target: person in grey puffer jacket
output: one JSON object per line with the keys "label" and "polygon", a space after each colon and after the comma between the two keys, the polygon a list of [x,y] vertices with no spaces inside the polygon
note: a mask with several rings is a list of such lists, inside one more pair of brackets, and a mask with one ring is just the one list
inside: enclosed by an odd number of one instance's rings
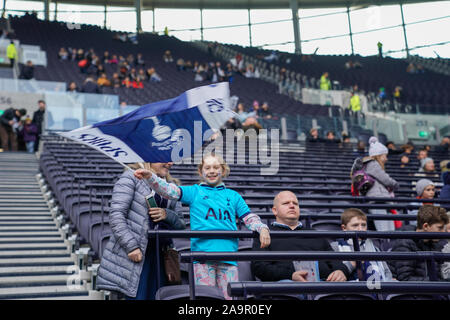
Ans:
{"label": "person in grey puffer jacket", "polygon": [[[152,191],[148,184],[135,178],[132,170],[126,170],[115,184],[111,201],[109,217],[112,234],[103,254],[98,272],[97,289],[102,290],[117,291],[125,295],[126,299],[147,300],[154,300],[157,286],[157,267],[155,241],[148,239],[148,231],[158,224],[160,229],[185,229],[185,224],[180,210],[180,206],[177,202],[164,199],[155,194],[155,198],[158,208],[149,209],[146,202],[145,196],[150,195]],[[159,177],[170,180],[169,170],[173,163],[144,163],[129,166],[134,169],[141,167],[155,172]],[[163,286],[165,278],[164,266],[160,258],[161,281]],[[170,243],[160,243],[160,249]]]}
{"label": "person in grey puffer jacket", "polygon": [[[364,159],[365,167],[365,172],[374,178],[375,182],[371,189],[366,194],[367,197],[376,197],[385,198],[394,197],[393,191],[397,190],[399,186],[398,182],[390,177],[384,170],[384,166],[387,161],[388,150],[384,145],[380,143],[376,137],[371,137],[369,140],[370,147],[369,148],[369,157]],[[374,223],[377,231],[394,231],[395,229],[394,221],[384,220],[375,220]],[[372,209],[368,211],[371,214],[389,214],[385,209]]]}

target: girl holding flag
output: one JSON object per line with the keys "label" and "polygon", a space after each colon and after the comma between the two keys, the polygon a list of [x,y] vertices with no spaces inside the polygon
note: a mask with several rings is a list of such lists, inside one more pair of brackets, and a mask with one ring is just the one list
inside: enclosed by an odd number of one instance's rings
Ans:
{"label": "girl holding flag", "polygon": [[[189,186],[178,186],[160,178],[150,170],[144,169],[137,169],[134,174],[137,179],[147,179],[152,189],[164,198],[171,200],[177,200],[190,206],[190,220],[191,230],[237,230],[236,221],[236,216],[242,220],[248,229],[256,231],[260,234],[261,248],[270,246],[270,236],[268,227],[260,221],[259,216],[250,212],[249,208],[241,196],[235,191],[225,187],[223,180],[229,173],[230,169],[221,157],[214,155],[209,155],[204,157],[198,168],[198,172],[202,180],[201,184]],[[231,299],[226,291],[228,282],[238,281],[237,263],[233,261],[209,261],[203,264],[199,263],[194,263],[194,269],[196,284],[220,287],[226,299]],[[219,239],[191,238],[191,251],[218,252],[236,252],[238,248],[238,239]]]}

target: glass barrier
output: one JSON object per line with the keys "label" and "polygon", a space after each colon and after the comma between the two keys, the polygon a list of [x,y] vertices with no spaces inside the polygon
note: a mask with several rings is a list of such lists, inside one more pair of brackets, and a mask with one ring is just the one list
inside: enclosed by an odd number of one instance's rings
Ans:
{"label": "glass barrier", "polygon": [[45,91],[58,92],[66,92],[66,83],[62,82],[46,81],[38,81],[34,79],[30,80],[12,79],[0,78],[0,91],[22,92],[31,93],[41,93]]}
{"label": "glass barrier", "polygon": [[47,104],[46,121],[46,130],[67,131],[95,123],[115,118],[121,115],[118,96],[114,95],[77,93],[67,93],[45,92],[45,99]]}

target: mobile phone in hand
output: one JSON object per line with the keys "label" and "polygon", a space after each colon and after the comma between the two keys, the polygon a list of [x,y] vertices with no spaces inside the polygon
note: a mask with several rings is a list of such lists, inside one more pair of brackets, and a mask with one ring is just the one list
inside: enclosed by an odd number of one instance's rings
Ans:
{"label": "mobile phone in hand", "polygon": [[144,197],[146,198],[146,202],[150,210],[151,207],[152,208],[158,207],[158,206],[154,197],[154,196],[149,195],[149,196]]}

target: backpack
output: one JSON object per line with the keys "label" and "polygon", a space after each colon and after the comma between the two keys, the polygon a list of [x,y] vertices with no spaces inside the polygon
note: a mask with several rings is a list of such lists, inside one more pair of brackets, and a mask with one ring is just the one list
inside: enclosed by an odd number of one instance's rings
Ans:
{"label": "backpack", "polygon": [[355,159],[355,160],[352,166],[351,173],[352,189],[358,191],[360,195],[365,196],[369,190],[374,186],[375,180],[374,178],[365,172],[365,167],[368,161],[363,161],[363,158],[359,157]]}

